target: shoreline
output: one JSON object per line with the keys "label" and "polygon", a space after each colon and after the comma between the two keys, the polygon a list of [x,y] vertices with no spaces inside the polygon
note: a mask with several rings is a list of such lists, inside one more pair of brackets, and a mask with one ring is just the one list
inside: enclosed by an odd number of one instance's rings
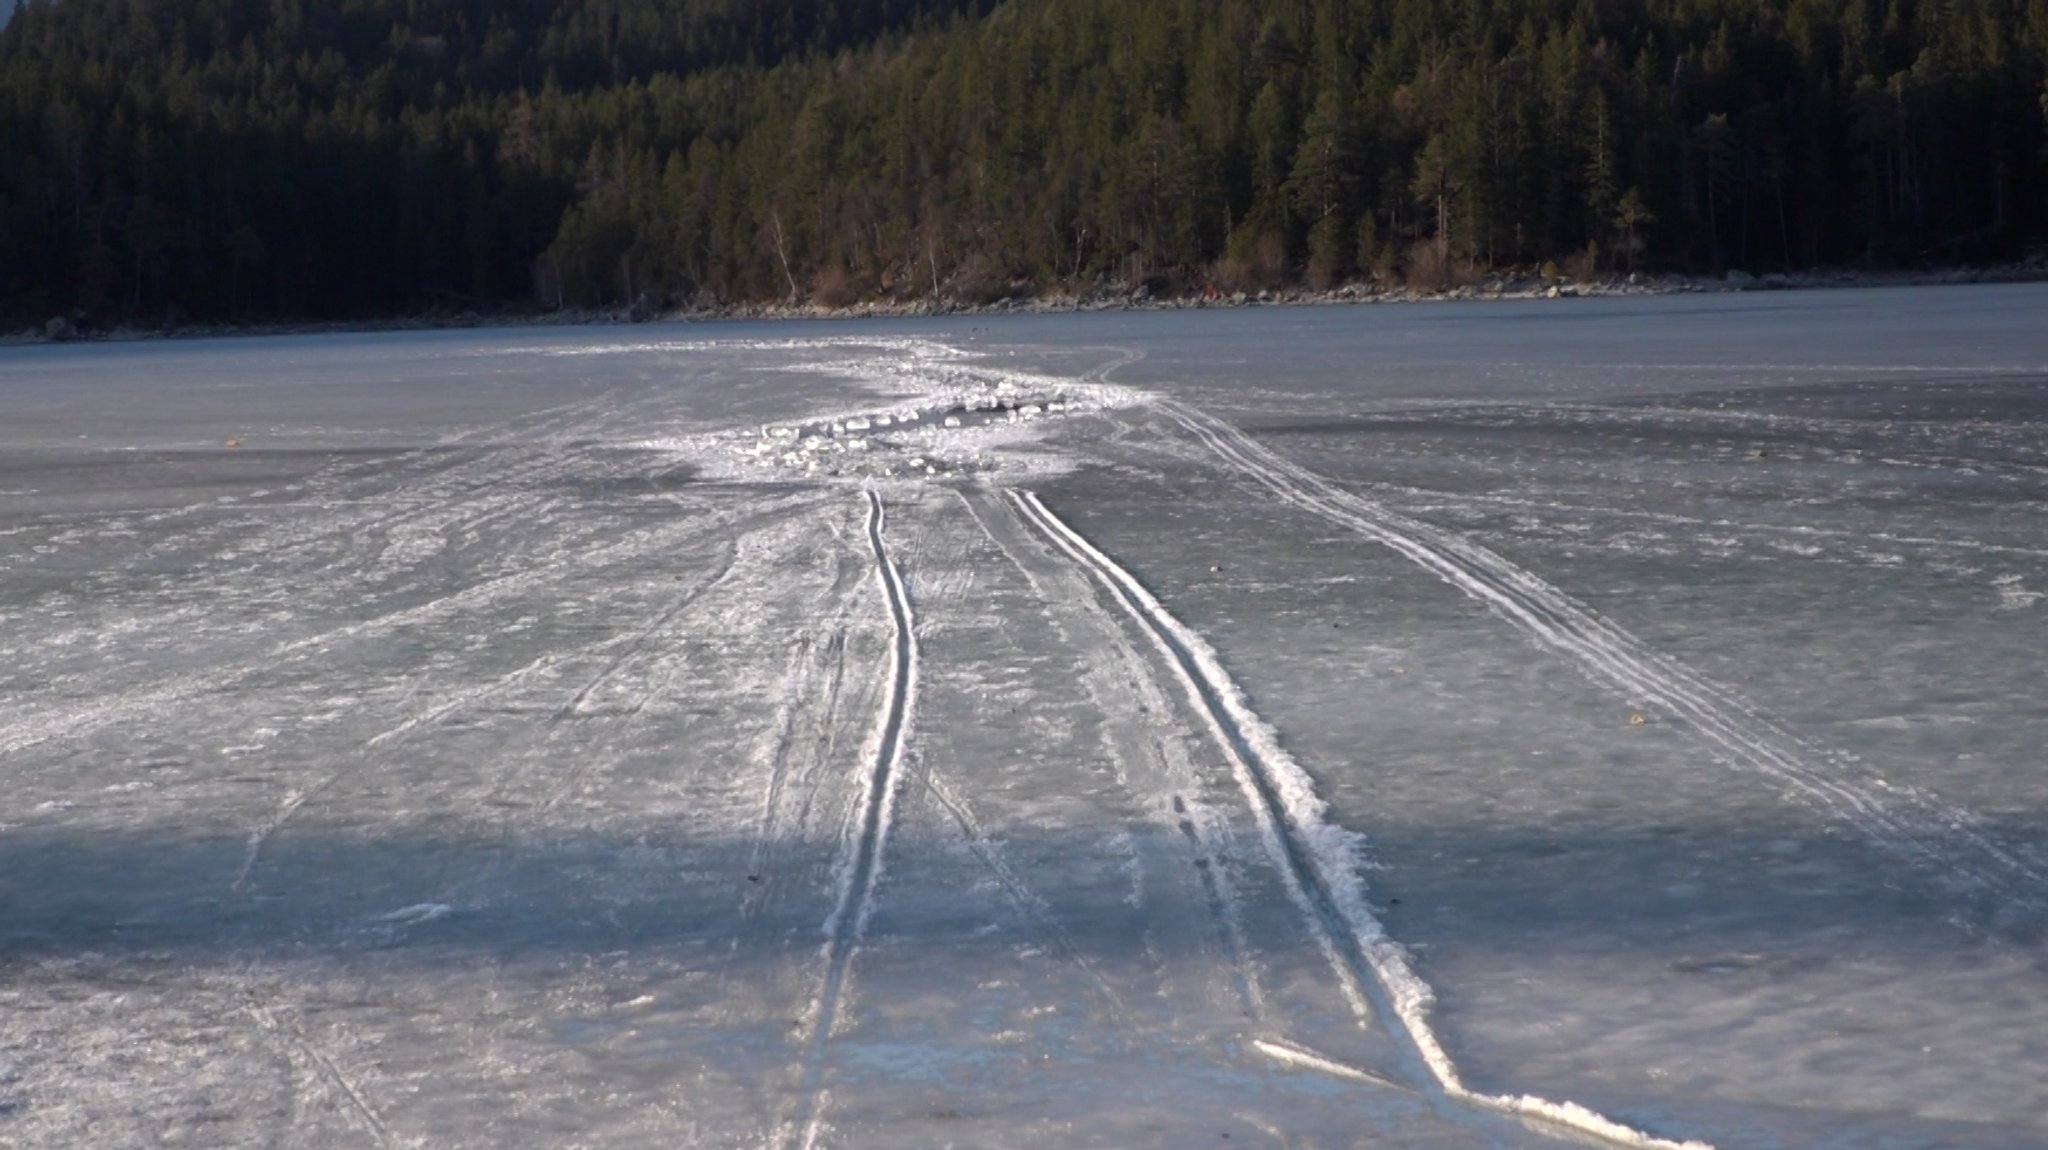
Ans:
{"label": "shoreline", "polygon": [[1154,296],[1144,286],[1107,285],[1083,296],[1069,293],[1009,297],[984,303],[961,303],[927,298],[839,305],[764,303],[674,308],[651,312],[633,308],[583,309],[505,313],[444,313],[354,321],[315,321],[268,324],[190,324],[158,328],[123,325],[107,328],[75,328],[68,319],[0,334],[0,348],[69,343],[103,343],[335,334],[448,331],[488,328],[633,326],[730,322],[838,321],[1104,312],[1482,302],[2048,282],[2048,256],[2035,255],[2019,262],[1971,268],[1887,272],[1829,269],[1755,276],[1732,270],[1721,277],[1631,274],[1581,281],[1532,275],[1488,277],[1478,283],[1434,290],[1352,283],[1324,291],[1298,287],[1226,293],[1192,291]]}

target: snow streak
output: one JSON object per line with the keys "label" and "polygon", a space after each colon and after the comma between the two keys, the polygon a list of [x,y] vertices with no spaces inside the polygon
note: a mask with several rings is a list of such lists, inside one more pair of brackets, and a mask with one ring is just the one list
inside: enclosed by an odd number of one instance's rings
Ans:
{"label": "snow streak", "polygon": [[1058,517],[1032,492],[1011,492],[1015,507],[1054,545],[1090,573],[1156,644],[1181,682],[1189,702],[1210,727],[1261,826],[1262,837],[1296,901],[1304,907],[1350,997],[1364,991],[1390,1020],[1389,1030],[1413,1059],[1412,1077],[1450,1101],[1629,1146],[1670,1150],[1704,1150],[1703,1142],[1671,1142],[1628,1127],[1577,1104],[1533,1097],[1488,1094],[1467,1087],[1429,1021],[1434,994],[1368,907],[1358,873],[1360,837],[1325,820],[1326,807],[1307,772],[1279,745],[1277,733],[1256,714],[1207,641],[1179,621],[1135,578]]}
{"label": "snow streak", "polygon": [[[85,704],[18,710],[0,722],[0,756],[12,755],[46,742],[79,738],[112,724],[159,715],[193,699],[227,692],[271,671],[280,660],[319,657],[337,645],[375,638],[460,615],[485,611],[506,599],[561,581],[570,575],[631,561],[660,550],[667,550],[742,520],[740,514],[711,512],[655,528],[641,529],[616,542],[555,555],[534,566],[490,577],[433,599],[344,623],[269,647],[242,662],[166,679],[145,688],[141,686]],[[806,492],[775,500],[773,506],[809,503],[815,496]]]}
{"label": "snow streak", "polygon": [[1594,613],[1545,581],[1485,547],[1351,493],[1267,449],[1230,424],[1184,404],[1162,400],[1160,409],[1230,464],[1294,506],[1381,543],[1486,606],[1545,647],[1570,657],[1595,679],[1623,690],[1631,699],[1686,722],[1707,739],[1730,764],[1771,778],[1790,794],[1857,827],[1873,841],[1896,854],[1946,870],[1977,887],[2032,905],[2048,869],[2007,849],[1974,829],[1975,815],[1923,797],[1893,793],[1918,809],[1903,810],[1854,781],[1828,776],[1805,762],[1796,739],[1760,716],[1748,704]]}
{"label": "snow streak", "polygon": [[867,534],[875,559],[877,577],[887,600],[894,636],[891,661],[881,718],[871,742],[853,836],[843,844],[835,870],[838,888],[834,909],[824,923],[826,974],[813,1011],[796,1117],[789,1132],[806,1148],[814,1143],[822,1117],[821,1082],[825,1052],[845,990],[853,956],[871,916],[882,871],[882,854],[892,824],[905,738],[914,711],[918,657],[911,604],[902,578],[884,543],[885,511],[879,495],[870,489]]}

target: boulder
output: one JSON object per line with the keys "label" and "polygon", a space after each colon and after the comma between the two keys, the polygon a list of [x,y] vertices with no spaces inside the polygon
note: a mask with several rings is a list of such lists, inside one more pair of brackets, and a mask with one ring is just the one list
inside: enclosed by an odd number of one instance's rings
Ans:
{"label": "boulder", "polygon": [[44,327],[44,337],[52,342],[64,342],[78,338],[78,331],[69,319],[63,316],[49,318]]}
{"label": "boulder", "polygon": [[1747,290],[1755,286],[1757,282],[1754,276],[1742,270],[1730,268],[1725,275],[1725,281],[1728,286],[1737,290]]}

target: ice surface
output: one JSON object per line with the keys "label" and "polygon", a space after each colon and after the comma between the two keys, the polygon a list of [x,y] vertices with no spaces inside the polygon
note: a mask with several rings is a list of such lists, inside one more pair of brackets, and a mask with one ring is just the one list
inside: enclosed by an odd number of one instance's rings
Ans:
{"label": "ice surface", "polygon": [[1514,1146],[1696,1141],[1724,1147],[2036,1147],[2048,1143],[2048,698],[2040,691],[2048,574],[2048,290],[1998,287],[1372,309],[1263,310],[875,323],[488,332],[6,349],[0,373],[0,1145],[776,1146],[1085,1145]]}

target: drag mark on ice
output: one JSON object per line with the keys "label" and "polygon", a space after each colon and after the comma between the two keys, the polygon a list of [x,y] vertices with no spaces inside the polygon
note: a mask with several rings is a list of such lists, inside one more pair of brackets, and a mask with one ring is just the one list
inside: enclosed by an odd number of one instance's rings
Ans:
{"label": "drag mark on ice", "polygon": [[[748,876],[763,875],[775,839],[782,796],[789,768],[790,751],[795,742],[799,715],[808,692],[803,688],[813,659],[815,640],[809,632],[802,632],[793,643],[782,680],[765,758],[769,764],[767,784],[764,788],[761,807],[752,836],[747,866]],[[759,896],[750,891],[742,903],[741,916],[750,917]],[[832,647],[843,647],[843,640],[836,633],[827,642],[829,657]]]}
{"label": "drag mark on ice", "polygon": [[[353,503],[336,486],[358,478],[384,476],[396,469],[434,463],[450,451],[479,438],[499,442],[548,436],[554,425],[574,419],[587,426],[589,413],[602,408],[612,397],[608,395],[535,411],[514,420],[466,428],[444,437],[433,444],[387,455],[375,453],[367,460],[352,458],[343,451],[340,459],[268,494],[287,498],[256,501],[262,492],[191,504],[140,515],[116,515],[99,522],[95,531],[79,538],[87,542],[99,536],[126,536],[137,526],[154,526],[215,514],[226,508],[255,511],[314,509],[329,510]],[[269,556],[313,540],[311,535],[290,539],[264,538],[243,548],[229,549]],[[381,509],[402,501],[424,506],[435,501],[430,495],[407,501],[403,496],[425,485],[410,481],[374,504]],[[218,535],[225,525],[216,521],[185,532],[182,538],[198,542]],[[319,537],[348,533],[350,527],[329,525],[318,532]],[[301,526],[296,519],[286,526],[295,531]],[[228,551],[215,558],[229,558]]]}
{"label": "drag mark on ice", "polygon": [[[555,723],[579,713],[583,702],[651,637],[692,602],[724,581],[733,569],[732,549],[728,547],[724,561],[715,573],[698,581],[633,633],[605,640],[571,653],[575,657],[623,646],[591,680],[555,713]],[[363,743],[366,750],[374,750],[496,696],[563,661],[564,655],[549,652],[502,676],[415,713]],[[275,814],[252,830],[244,860],[229,888],[237,894],[244,890],[264,850],[308,800],[326,789],[340,777],[331,772],[309,787],[288,791]],[[543,807],[551,811],[571,788],[582,762],[579,757]]]}
{"label": "drag mark on ice", "polygon": [[1045,900],[1036,894],[1004,859],[966,803],[957,797],[938,775],[927,770],[921,778],[932,796],[953,818],[965,837],[968,847],[983,864],[1015,907],[1027,917],[1060,955],[1088,975],[1105,999],[1112,1015],[1121,1021],[1128,1011],[1112,985],[1053,916]]}
{"label": "drag mark on ice", "polygon": [[[208,668],[199,674],[173,679],[151,688],[129,690],[77,708],[50,707],[13,714],[0,728],[0,757],[54,740],[78,738],[114,723],[155,714],[200,696],[223,693],[273,669],[279,660],[301,660],[326,655],[335,645],[368,639],[468,613],[482,613],[505,598],[555,584],[576,573],[629,562],[653,551],[668,549],[743,519],[737,514],[713,511],[693,520],[639,531],[624,540],[580,551],[563,551],[531,568],[489,578],[438,598],[337,626],[254,653],[242,664]],[[814,502],[814,495],[802,493],[772,501],[763,511]]]}
{"label": "drag mark on ice", "polygon": [[230,886],[230,892],[239,893],[245,889],[266,845],[292,818],[305,802],[330,785],[338,776],[330,774],[309,788],[288,790],[274,815],[251,831],[244,860]]}
{"label": "drag mark on ice", "polygon": [[1851,824],[1892,853],[1949,871],[1975,886],[2033,906],[2048,868],[2018,855],[1973,829],[1979,818],[1926,797],[1893,791],[1888,797],[1850,780],[1831,777],[1806,764],[1794,738],[1757,714],[1750,705],[1592,612],[1540,578],[1476,543],[1346,491],[1260,445],[1237,428],[1195,408],[1173,401],[1160,401],[1159,408],[1227,462],[1288,503],[1383,544],[1484,605],[1544,646],[1577,661],[1593,678],[1622,690],[1629,698],[1687,723],[1709,741],[1729,764],[1769,777],[1793,796]]}
{"label": "drag mark on ice", "polygon": [[698,599],[720,588],[730,579],[735,567],[740,546],[737,542],[727,540],[717,569],[707,576],[700,577],[633,633],[613,642],[618,648],[603,665],[553,715],[551,722],[559,722],[589,714],[589,701],[647,647],[649,640],[669,626],[672,621]]}
{"label": "drag mark on ice", "polygon": [[[753,757],[768,775],[750,846],[746,873],[751,876],[769,876],[786,821],[782,803],[792,781],[799,786],[800,802],[786,820],[800,827],[809,816],[813,788],[809,779],[833,751],[841,695],[846,675],[847,633],[854,608],[849,565],[843,560],[843,548],[832,548],[834,574],[828,596],[834,606],[829,616],[821,617],[817,630],[804,630],[795,637],[778,692],[778,702],[770,732]],[[753,916],[774,888],[771,880],[750,888],[740,907],[743,920]],[[838,522],[829,519],[825,524],[834,543],[844,540]]]}
{"label": "drag mark on ice", "polygon": [[1406,1048],[1415,1084],[1456,1104],[1505,1114],[1574,1136],[1590,1136],[1620,1145],[1668,1150],[1702,1150],[1704,1143],[1670,1141],[1630,1128],[1574,1103],[1480,1092],[1467,1086],[1429,1021],[1435,995],[1369,909],[1358,875],[1361,840],[1323,818],[1326,808],[1310,777],[1279,744],[1277,733],[1256,714],[1207,641],[1176,619],[1141,583],[1052,512],[1031,492],[1010,492],[1014,505],[1056,546],[1091,574],[1157,645],[1228,759],[1292,896],[1303,908],[1349,998],[1371,998],[1394,1038]]}
{"label": "drag mark on ice", "polygon": [[795,1120],[790,1131],[804,1148],[814,1144],[822,1117],[821,1081],[825,1052],[846,987],[853,955],[871,917],[882,870],[882,857],[893,819],[905,737],[913,717],[917,683],[918,655],[910,597],[884,542],[885,510],[878,494],[869,489],[867,535],[875,560],[876,575],[887,601],[894,639],[883,713],[870,743],[869,768],[863,776],[854,834],[844,842],[837,865],[837,898],[824,926],[825,979],[813,1008]]}
{"label": "drag mark on ice", "polygon": [[[738,551],[738,543],[727,542],[717,571],[697,580],[633,633],[599,645],[620,647],[610,657],[549,719],[549,738],[559,737],[565,723],[593,713],[588,706],[590,699],[648,646],[649,640],[669,626],[682,612],[700,598],[722,586],[732,575]],[[591,764],[591,756],[578,754],[569,757],[567,768],[556,778],[547,798],[541,805],[542,811],[552,811],[578,790]],[[639,711],[647,703],[644,697],[635,702],[629,713]]]}
{"label": "drag mark on ice", "polygon": [[369,738],[364,744],[366,748],[375,748],[405,737],[415,730],[436,724],[448,716],[472,707],[524,682],[528,678],[557,664],[562,657],[555,653],[547,653],[514,670],[469,690],[459,692],[440,702],[412,714],[386,730]]}
{"label": "drag mark on ice", "polygon": [[374,1108],[370,1106],[357,1084],[346,1074],[295,1025],[283,1023],[263,1004],[251,1001],[248,1009],[265,1030],[283,1037],[300,1056],[312,1064],[318,1077],[324,1078],[337,1088],[352,1109],[368,1128],[379,1146],[390,1147],[395,1143],[388,1128]]}
{"label": "drag mark on ice", "polygon": [[[795,642],[783,680],[772,731],[757,758],[766,762],[768,777],[748,854],[747,874],[769,880],[786,822],[800,825],[808,815],[810,800],[807,789],[797,811],[785,818],[782,808],[792,780],[805,789],[819,762],[828,755],[845,672],[846,645],[845,638],[846,612],[843,605],[822,643],[806,631]],[[773,890],[772,880],[750,885],[740,909],[742,919],[752,918]]]}

